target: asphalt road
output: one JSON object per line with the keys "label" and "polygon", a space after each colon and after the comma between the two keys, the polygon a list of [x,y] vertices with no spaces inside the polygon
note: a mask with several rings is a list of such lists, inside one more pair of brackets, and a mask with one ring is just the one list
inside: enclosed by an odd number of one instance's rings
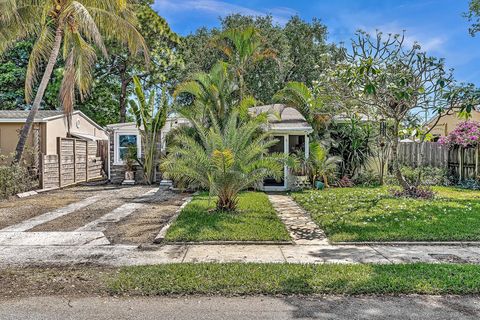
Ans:
{"label": "asphalt road", "polygon": [[408,297],[334,297],[312,298],[287,297],[283,298],[263,297],[236,297],[232,298],[214,297],[192,297],[168,298],[164,297],[130,298],[96,297],[79,298],[51,297],[35,297],[5,300],[0,301],[0,320],[19,319],[25,320],[36,319],[116,319],[142,320],[157,319],[179,320],[184,319],[226,319],[230,320],[243,319],[253,320],[260,319],[365,319],[476,319],[480,318],[480,297],[406,296]]}

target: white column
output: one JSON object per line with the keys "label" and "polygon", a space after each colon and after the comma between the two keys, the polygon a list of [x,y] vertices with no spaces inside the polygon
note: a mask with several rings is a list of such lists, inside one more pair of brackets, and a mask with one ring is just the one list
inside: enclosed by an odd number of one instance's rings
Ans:
{"label": "white column", "polygon": [[305,158],[308,159],[309,157],[309,138],[308,134],[305,134]]}

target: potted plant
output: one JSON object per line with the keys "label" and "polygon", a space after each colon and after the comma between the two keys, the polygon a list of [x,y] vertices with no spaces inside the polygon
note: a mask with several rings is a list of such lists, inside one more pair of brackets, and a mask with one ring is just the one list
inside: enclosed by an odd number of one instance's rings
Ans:
{"label": "potted plant", "polygon": [[134,184],[135,182],[135,164],[137,160],[137,151],[135,146],[129,146],[126,153],[124,161],[125,169],[125,173],[124,180],[121,184]]}

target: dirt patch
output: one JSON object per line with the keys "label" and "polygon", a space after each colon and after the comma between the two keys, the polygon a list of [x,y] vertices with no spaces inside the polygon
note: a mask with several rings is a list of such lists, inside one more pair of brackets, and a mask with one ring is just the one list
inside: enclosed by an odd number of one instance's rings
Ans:
{"label": "dirt patch", "polygon": [[108,295],[106,283],[109,278],[113,277],[117,270],[113,268],[99,267],[57,267],[55,268],[33,268],[11,269],[0,269],[0,297],[5,298],[15,298],[29,296],[62,295],[70,296],[73,295]]}
{"label": "dirt patch", "polygon": [[167,191],[160,191],[155,195],[144,199],[145,206],[135,212],[121,221],[108,226],[104,233],[112,244],[152,244],[155,238],[161,229],[170,219],[183,203],[188,194],[179,194]]}
{"label": "dirt patch", "polygon": [[140,186],[136,186],[134,187],[126,187],[111,193],[111,196],[105,198],[82,209],[40,225],[29,230],[33,232],[64,231],[73,231],[85,225],[90,222],[95,220],[112,211],[118,207],[126,203],[131,202],[152,189],[152,187]]}
{"label": "dirt patch", "polygon": [[0,229],[19,223],[23,221],[68,205],[94,195],[103,190],[112,189],[112,186],[78,186],[52,191],[21,199],[22,198],[11,198],[4,201],[0,201]]}

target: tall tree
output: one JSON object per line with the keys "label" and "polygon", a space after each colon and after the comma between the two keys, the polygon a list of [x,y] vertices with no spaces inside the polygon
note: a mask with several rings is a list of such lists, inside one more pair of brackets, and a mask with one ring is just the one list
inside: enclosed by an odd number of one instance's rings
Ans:
{"label": "tall tree", "polygon": [[470,0],[469,5],[469,11],[464,14],[464,15],[472,24],[469,29],[470,34],[475,37],[476,33],[480,31],[480,0]]}
{"label": "tall tree", "polygon": [[251,26],[244,28],[235,28],[229,29],[222,33],[220,37],[216,41],[218,48],[224,53],[227,58],[227,62],[236,76],[239,87],[240,100],[244,97],[247,92],[245,81],[245,77],[247,70],[262,60],[268,58],[275,58],[276,54],[274,50],[263,47],[265,42],[260,36],[258,30]]}
{"label": "tall tree", "polygon": [[[108,58],[100,60],[95,70],[95,78],[99,80],[94,83],[94,89],[91,96],[85,103],[91,105],[97,104],[105,98],[104,94],[109,88],[111,83],[115,83],[118,87],[115,91],[115,95],[111,95],[111,107],[118,111],[119,115],[115,122],[125,122],[127,118],[128,94],[133,88],[133,75],[137,76],[142,82],[145,89],[149,90],[155,87],[158,90],[166,87],[172,90],[176,84],[175,77],[182,65],[182,61],[176,52],[176,48],[180,41],[179,36],[172,31],[166,21],[151,8],[152,0],[142,0],[135,4],[132,9],[138,24],[138,29],[143,36],[150,55],[150,62],[147,66],[141,57],[130,54],[121,41],[112,39],[107,42],[109,49],[109,54]],[[84,109],[84,104],[80,104],[80,109]]]}
{"label": "tall tree", "polygon": [[142,36],[135,27],[136,21],[132,11],[132,5],[130,1],[113,0],[44,0],[40,1],[32,0],[8,0],[0,3],[0,55],[17,41],[33,35],[36,41],[30,54],[25,83],[25,96],[27,103],[31,103],[37,78],[41,73],[41,68],[45,65],[42,77],[37,89],[29,115],[21,131],[15,154],[14,162],[20,161],[33,121],[42,101],[45,92],[61,50],[65,66],[60,91],[60,100],[66,114],[70,115],[73,109],[76,92],[82,99],[88,94],[92,80],[92,69],[96,56],[95,46],[101,51],[104,56],[108,56],[102,35],[108,38],[115,38],[127,45],[130,51],[135,54],[143,51],[145,59],[148,60],[148,51]]}
{"label": "tall tree", "polygon": [[427,55],[416,42],[412,47],[405,44],[405,35],[385,35],[378,31],[374,37],[360,30],[352,41],[350,50],[344,50],[344,60],[335,68],[334,72],[337,76],[333,81],[346,82],[351,90],[346,91],[349,99],[353,99],[370,109],[377,120],[385,119],[392,124],[392,159],[394,173],[399,183],[408,194],[415,195],[418,189],[406,180],[402,174],[397,156],[401,124],[409,114],[421,112],[441,115],[454,106],[448,98],[448,94],[454,85],[452,70],[445,70],[444,61]]}
{"label": "tall tree", "polygon": [[263,103],[271,103],[275,93],[284,87],[290,81],[304,82],[308,87],[312,87],[314,81],[319,79],[325,68],[325,56],[329,54],[335,55],[335,47],[326,43],[327,34],[325,26],[317,19],[309,23],[302,20],[298,17],[292,17],[285,26],[276,25],[270,16],[264,17],[254,17],[235,14],[226,17],[221,20],[221,27],[211,29],[201,28],[194,33],[184,38],[180,47],[180,52],[184,59],[186,66],[183,72],[179,75],[179,79],[183,80],[188,78],[190,73],[199,71],[208,72],[213,65],[219,60],[229,61],[227,56],[215,46],[215,39],[219,38],[223,32],[232,29],[245,29],[251,27],[256,29],[260,38],[264,41],[262,48],[276,52],[276,59],[264,59],[247,68],[245,74],[245,86],[256,99]]}

